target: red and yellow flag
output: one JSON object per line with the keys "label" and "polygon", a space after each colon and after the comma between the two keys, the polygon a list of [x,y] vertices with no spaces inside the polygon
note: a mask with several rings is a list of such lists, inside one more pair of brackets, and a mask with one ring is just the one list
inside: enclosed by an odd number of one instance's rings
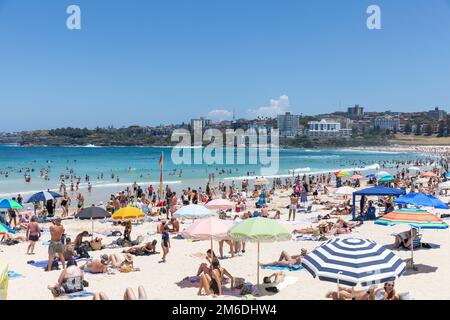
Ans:
{"label": "red and yellow flag", "polygon": [[160,161],[159,159],[160,173],[160,200],[162,200],[163,196],[163,163],[164,159],[163,152],[161,152]]}

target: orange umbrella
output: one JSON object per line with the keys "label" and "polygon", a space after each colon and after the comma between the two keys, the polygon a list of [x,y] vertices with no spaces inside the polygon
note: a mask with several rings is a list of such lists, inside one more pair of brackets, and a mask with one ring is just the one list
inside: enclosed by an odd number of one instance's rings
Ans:
{"label": "orange umbrella", "polygon": [[434,178],[438,176],[434,173],[429,171],[430,172],[426,172],[420,175],[423,177],[430,177]]}

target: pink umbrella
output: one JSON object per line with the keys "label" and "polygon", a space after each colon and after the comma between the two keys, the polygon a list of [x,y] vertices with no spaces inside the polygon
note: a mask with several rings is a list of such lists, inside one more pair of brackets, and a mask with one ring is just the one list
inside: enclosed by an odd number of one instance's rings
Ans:
{"label": "pink umbrella", "polygon": [[363,178],[364,177],[358,174],[355,174],[351,176],[350,179],[355,180]]}
{"label": "pink umbrella", "polygon": [[205,204],[206,208],[211,209],[222,210],[226,210],[232,208],[234,208],[235,204],[229,200],[225,199],[215,199]]}
{"label": "pink umbrella", "polygon": [[229,238],[228,232],[233,225],[233,221],[220,219],[213,217],[197,220],[182,232],[182,236],[187,239],[206,240],[211,240],[211,252],[213,247],[212,243],[213,239],[221,240]]}

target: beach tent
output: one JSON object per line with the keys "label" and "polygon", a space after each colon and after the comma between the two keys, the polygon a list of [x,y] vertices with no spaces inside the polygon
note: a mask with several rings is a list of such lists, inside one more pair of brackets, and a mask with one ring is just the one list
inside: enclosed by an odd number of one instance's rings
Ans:
{"label": "beach tent", "polygon": [[[391,196],[398,197],[403,195],[406,193],[405,190],[385,187],[381,186],[378,186],[369,188],[357,191],[353,193],[353,205],[352,216],[354,221],[356,218],[356,196],[360,196],[361,198],[367,196]],[[362,212],[364,208],[360,208],[360,214],[364,213]]]}
{"label": "beach tent", "polygon": [[0,302],[1,300],[5,300],[7,299],[8,285],[8,264],[2,261],[0,261]]}

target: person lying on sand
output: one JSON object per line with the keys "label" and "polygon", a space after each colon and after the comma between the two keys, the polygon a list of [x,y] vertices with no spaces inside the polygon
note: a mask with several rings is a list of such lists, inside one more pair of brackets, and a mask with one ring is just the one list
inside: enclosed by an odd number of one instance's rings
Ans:
{"label": "person lying on sand", "polygon": [[213,294],[213,298],[222,295],[222,286],[224,283],[224,275],[227,275],[231,280],[231,287],[235,286],[234,285],[234,278],[226,269],[221,267],[219,260],[213,258],[212,264],[212,268],[211,275],[203,273],[200,276],[200,283],[198,293],[198,295],[204,295],[203,291],[208,295]]}
{"label": "person lying on sand", "polygon": [[328,292],[325,297],[334,300],[374,300],[374,292],[375,288],[373,287],[367,290],[360,290],[358,291],[353,288],[346,288],[338,286],[339,290],[339,291]]}
{"label": "person lying on sand", "polygon": [[280,291],[277,289],[277,285],[278,285],[284,281],[285,277],[285,272],[281,271],[268,276],[267,276],[263,278],[263,282],[260,286],[261,289],[266,290],[266,291],[272,293],[276,293]]}
{"label": "person lying on sand", "polygon": [[152,242],[148,242],[144,245],[140,245],[134,246],[126,250],[123,250],[123,253],[128,253],[139,256],[142,256],[150,254],[156,254],[156,248],[157,240],[153,240]]}
{"label": "person lying on sand", "polygon": [[307,254],[307,250],[303,248],[302,247],[300,255],[289,255],[286,251],[282,251],[278,260],[273,262],[267,263],[261,263],[260,266],[286,266],[290,267],[297,266],[301,264],[301,259]]}
{"label": "person lying on sand", "polygon": [[79,268],[85,272],[94,273],[92,274],[101,273],[107,273],[108,271],[108,259],[102,255],[101,259],[94,259],[90,261],[89,261]]}
{"label": "person lying on sand", "polygon": [[76,262],[73,258],[67,261],[67,268],[63,270],[58,279],[58,283],[54,286],[48,286],[48,288],[52,293],[55,298],[65,294],[83,291],[86,283],[84,281],[84,275],[83,271],[78,267]]}
{"label": "person lying on sand", "polygon": [[[148,300],[147,294],[143,286],[139,286],[138,289],[138,298],[136,298],[136,296],[132,288],[127,288],[124,294],[124,296],[123,300]],[[95,294],[92,300],[109,300],[108,296],[103,292],[101,292]]]}

